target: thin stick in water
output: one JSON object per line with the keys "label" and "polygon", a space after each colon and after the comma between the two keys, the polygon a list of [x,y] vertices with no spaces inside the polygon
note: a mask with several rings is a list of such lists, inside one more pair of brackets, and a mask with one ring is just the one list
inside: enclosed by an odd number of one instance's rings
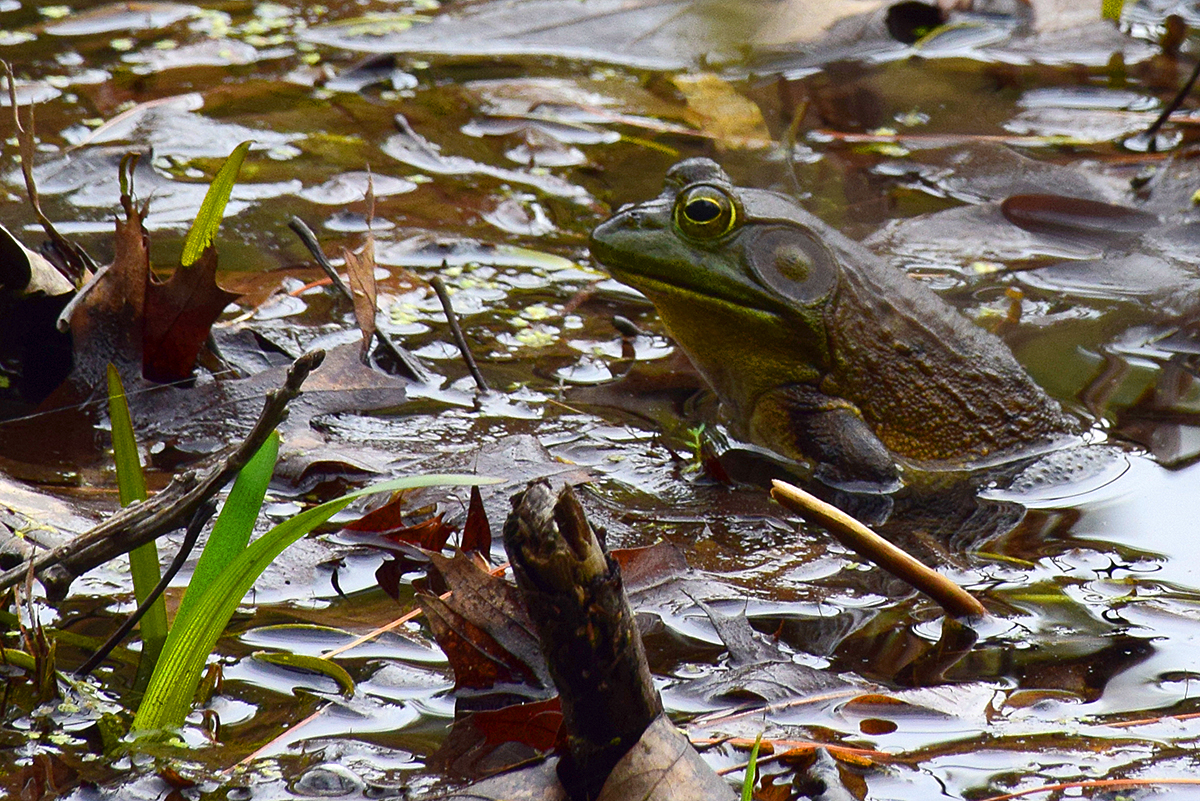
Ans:
{"label": "thin stick in water", "polygon": [[1200,75],[1200,61],[1198,61],[1189,77],[1170,103],[1165,107],[1158,117],[1146,130],[1141,136],[1146,139],[1147,152],[1152,153],[1157,152],[1157,133],[1167,121],[1170,116],[1179,108],[1186,97],[1192,90]]}
{"label": "thin stick in water", "polygon": [[793,485],[774,479],[771,494],[773,499],[811,521],[822,525],[841,543],[886,571],[903,580],[941,605],[947,614],[956,617],[982,617],[987,611],[976,598],[960,587],[877,534],[853,517]]}
{"label": "thin stick in water", "polygon": [[215,511],[215,504],[210,498],[195,510],[185,531],[185,535],[178,551],[170,565],[154,588],[138,607],[122,624],[92,655],[89,659],[74,672],[75,677],[85,676],[97,667],[134,627],[164,591],[183,565],[193,549],[202,530]]}
{"label": "thin stick in water", "polygon": [[[297,235],[340,295],[353,304],[354,300],[353,294],[321,249],[315,234],[305,222],[297,216],[292,216],[288,224],[290,229]],[[427,383],[429,379],[428,372],[416,357],[398,345],[377,328],[374,333],[374,339],[384,349],[401,365],[407,377],[420,383]]]}
{"label": "thin stick in water", "polygon": [[[435,275],[429,280],[437,295],[445,313],[455,341],[480,393],[485,395],[491,392],[470,351],[456,314],[453,309],[445,284],[440,276]],[[446,266],[445,261],[442,268]]]}

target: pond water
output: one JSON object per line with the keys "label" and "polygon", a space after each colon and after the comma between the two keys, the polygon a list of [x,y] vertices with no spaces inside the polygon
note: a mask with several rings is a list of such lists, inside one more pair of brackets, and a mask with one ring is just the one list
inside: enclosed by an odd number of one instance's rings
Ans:
{"label": "pond water", "polygon": [[[272,486],[272,516],[383,475],[472,468],[507,480],[486,502],[497,532],[510,494],[532,476],[577,466],[591,475],[583,503],[615,547],[673,543],[714,586],[706,600],[726,614],[746,615],[797,663],[877,682],[906,705],[833,699],[693,725],[692,736],[816,740],[886,752],[892,758],[841,766],[857,798],[983,798],[1064,781],[1196,777],[1200,588],[1193,541],[1200,516],[1200,395],[1196,383],[1195,116],[1166,125],[1152,154],[1139,137],[1189,75],[1197,39],[1185,36],[1181,56],[1159,52],[1167,14],[1200,21],[1191,3],[1146,2],[1124,10],[1123,30],[1082,25],[1031,37],[1003,15],[982,15],[911,46],[869,30],[819,37],[821,24],[771,27],[779,41],[751,40],[763,21],[752,4],[639,3],[645,19],[595,1],[594,14],[567,20],[574,2],[456,5],[433,2],[35,4],[0,0],[0,57],[14,65],[20,101],[36,101],[37,180],[45,213],[103,263],[111,258],[121,156],[143,151],[134,190],[148,200],[154,265],[170,270],[213,173],[239,141],[255,140],[217,240],[222,285],[245,296],[218,321],[218,340],[249,365],[248,331],[282,355],[358,341],[351,308],[308,284],[322,277],[286,223],[295,214],[312,225],[330,255],[365,242],[367,171],[373,179],[380,326],[421,359],[433,376],[399,404],[339,401],[290,433],[297,467]],[[821,529],[792,521],[756,487],[719,485],[692,468],[692,429],[722,430],[719,413],[643,298],[607,277],[587,253],[588,232],[622,204],[656,196],[669,166],[697,154],[717,159],[737,184],[779,190],[938,291],[968,317],[1002,335],[1039,384],[1089,424],[1090,458],[995,489],[954,509],[898,514],[885,529],[984,599],[992,615],[957,653],[936,607],[832,542]],[[204,712],[192,715],[178,743],[128,752],[102,744],[96,719],[133,707],[134,657],[128,652],[54,705],[35,707],[15,679],[0,705],[0,793],[25,798],[155,798],[418,797],[453,780],[431,764],[455,717],[454,676],[420,618],[339,658],[357,684],[348,700],[331,680],[250,657],[259,650],[319,655],[397,617],[415,603],[407,578],[393,601],[375,579],[384,555],[331,532],[296,545],[263,577],[216,648],[224,683]],[[687,595],[647,608],[659,621],[646,640],[667,709],[681,721],[738,708],[738,700],[704,695],[694,682],[731,669],[713,623]],[[6,437],[5,470],[92,516],[118,505],[97,422],[85,418],[83,436],[39,462],[53,431]],[[131,609],[125,559],[77,579],[65,601],[39,604],[42,621],[72,635],[57,647],[67,671]],[[155,481],[231,436],[226,406],[195,410],[172,402],[134,404]],[[998,203],[1015,193],[1055,193],[1138,206],[1156,217],[1131,233],[1103,220],[1088,237],[1011,226]],[[6,133],[0,222],[33,247],[43,239],[21,185],[16,139]],[[494,393],[479,399],[427,279],[444,277],[469,342]],[[746,754],[724,746],[707,752],[718,769],[743,763]],[[788,784],[797,772],[788,762],[766,768]],[[460,522],[465,504],[445,494],[449,517]],[[640,333],[623,338],[612,317],[628,318]],[[10,430],[33,410],[11,405]]]}

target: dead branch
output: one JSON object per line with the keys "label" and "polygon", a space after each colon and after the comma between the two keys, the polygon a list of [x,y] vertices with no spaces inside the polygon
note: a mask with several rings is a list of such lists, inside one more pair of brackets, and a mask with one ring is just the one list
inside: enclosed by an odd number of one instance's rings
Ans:
{"label": "dead branch", "polygon": [[552,677],[560,693],[569,755],[559,764],[559,775],[571,798],[595,798],[617,762],[635,745],[663,709],[650,675],[641,639],[615,562],[603,550],[568,484],[556,493],[545,479],[532,483],[526,491],[514,499],[514,509],[504,528],[505,547],[537,633]]}
{"label": "dead branch", "polygon": [[986,610],[979,601],[956,584],[925,565],[841,510],[788,483],[775,479],[771,493],[773,498],[789,509],[827,528],[837,540],[868,560],[935,600],[950,615],[956,617],[974,617],[986,615]]}
{"label": "dead branch", "polygon": [[18,582],[30,569],[37,575],[52,598],[62,597],[74,578],[120,555],[176,529],[184,527],[203,503],[214,495],[244,467],[286,416],[288,404],[300,394],[301,386],[308,376],[324,359],[325,351],[317,350],[300,356],[292,365],[283,386],[267,394],[262,412],[246,439],[241,444],[230,446],[209,459],[207,465],[193,468],[177,475],[165,489],[146,502],[126,507],[95,527],[59,547],[40,553],[26,562],[0,574],[0,592]]}
{"label": "dead branch", "polygon": [[[450,298],[443,279],[438,274],[430,278],[430,284],[433,288],[442,306],[452,333],[453,337],[481,395],[488,395],[490,390],[469,348],[456,314],[453,309]],[[442,267],[446,266],[445,260]]]}

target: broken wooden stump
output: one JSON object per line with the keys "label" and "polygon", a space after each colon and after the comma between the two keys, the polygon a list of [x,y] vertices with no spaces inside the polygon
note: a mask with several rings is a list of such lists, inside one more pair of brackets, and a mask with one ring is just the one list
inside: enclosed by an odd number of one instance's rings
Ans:
{"label": "broken wooden stump", "polygon": [[504,528],[505,546],[561,700],[567,753],[558,764],[558,777],[571,801],[636,797],[656,801],[697,798],[714,799],[735,798],[732,789],[708,767],[680,732],[663,716],[661,701],[653,686],[642,643],[622,582],[618,565],[604,550],[569,485],[555,492],[548,481],[541,478],[513,499],[514,508]]}

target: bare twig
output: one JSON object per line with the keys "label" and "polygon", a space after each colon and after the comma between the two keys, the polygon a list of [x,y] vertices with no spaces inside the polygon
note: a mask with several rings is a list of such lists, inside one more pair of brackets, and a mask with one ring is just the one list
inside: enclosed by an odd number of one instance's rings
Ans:
{"label": "bare twig", "polygon": [[[353,304],[354,296],[350,289],[323,252],[314,233],[308,225],[296,215],[289,220],[289,227],[300,239],[322,270],[329,278],[338,293]],[[426,383],[429,379],[429,373],[413,355],[399,346],[377,328],[374,332],[374,339],[403,367],[406,377],[421,383]]]}
{"label": "bare twig", "polygon": [[170,582],[183,566],[194,547],[202,530],[215,511],[215,506],[212,499],[208,499],[198,507],[186,529],[185,536],[175,557],[156,585],[138,607],[106,641],[73,674],[78,677],[85,676],[97,667],[134,627],[165,590]]}
{"label": "bare twig", "polygon": [[304,379],[324,361],[324,351],[316,350],[299,357],[290,368],[284,386],[267,394],[262,412],[245,440],[214,455],[204,467],[194,468],[176,476],[164,490],[145,502],[126,507],[95,527],[53,550],[41,552],[26,563],[0,574],[0,592],[18,582],[27,570],[34,570],[46,585],[48,579],[41,573],[52,566],[61,565],[69,575],[64,586],[53,588],[64,592],[71,579],[117,556],[186,524],[200,506],[236,475],[254,455],[286,415],[288,404],[299,395]]}
{"label": "bare twig", "polygon": [[290,229],[296,234],[322,270],[327,275],[338,292],[346,298],[352,300],[353,298],[351,291],[323,252],[314,233],[308,225],[297,216],[292,216],[288,224]]}
{"label": "bare twig", "polygon": [[1185,98],[1192,90],[1200,75],[1200,61],[1198,61],[1188,79],[1174,97],[1155,120],[1140,136],[1145,139],[1148,152],[1153,153],[1157,152],[1157,134],[1168,119],[1180,106]]}
{"label": "bare twig", "polygon": [[16,79],[11,66],[6,60],[3,65],[8,81],[9,94],[21,159],[21,168],[31,206],[41,226],[66,264],[64,265],[70,272],[65,276],[77,287],[83,286],[85,274],[96,269],[94,262],[80,246],[62,236],[41,209],[39,197],[33,174],[35,145],[34,134],[34,104],[30,104],[28,132],[22,125],[16,91]]}
{"label": "bare twig", "polygon": [[824,526],[840,542],[883,569],[908,583],[937,602],[950,615],[956,617],[974,617],[986,615],[986,610],[979,601],[956,584],[920,562],[843,511],[788,483],[774,479],[771,494],[773,498],[789,509],[812,521]]}
{"label": "bare twig", "polygon": [[[480,394],[487,395],[490,390],[471,353],[456,315],[454,311],[444,282],[440,276],[436,275],[430,279],[430,283],[438,297],[448,321],[453,336],[463,358],[476,384]],[[443,268],[447,265],[443,261]]]}

